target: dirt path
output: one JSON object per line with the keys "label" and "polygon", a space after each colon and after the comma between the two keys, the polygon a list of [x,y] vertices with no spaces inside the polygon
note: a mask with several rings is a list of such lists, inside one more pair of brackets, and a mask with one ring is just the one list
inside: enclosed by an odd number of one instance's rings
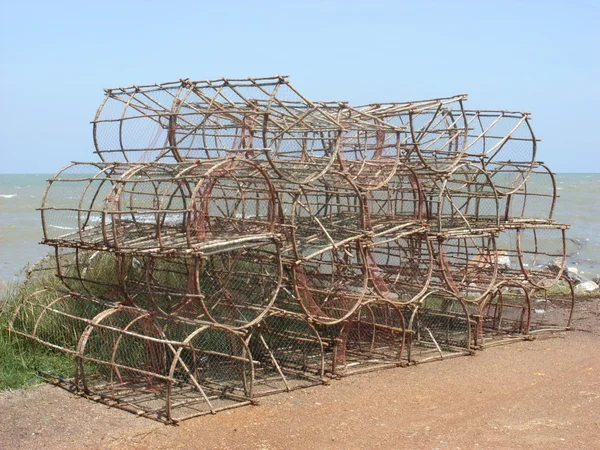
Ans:
{"label": "dirt path", "polygon": [[22,449],[55,448],[77,449],[116,448],[122,449],[173,448],[240,448],[263,449],[294,448],[545,448],[600,448],[600,320],[586,323],[587,332],[577,331],[549,339],[542,339],[487,349],[473,356],[349,377],[324,386],[264,398],[258,407],[246,407],[186,421],[176,427],[166,426],[75,397],[58,388],[43,386],[31,390],[0,394],[0,448]]}

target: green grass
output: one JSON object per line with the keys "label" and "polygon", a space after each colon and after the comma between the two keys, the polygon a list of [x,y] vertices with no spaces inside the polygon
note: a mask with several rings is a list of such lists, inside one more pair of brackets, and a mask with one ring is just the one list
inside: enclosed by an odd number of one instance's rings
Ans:
{"label": "green grass", "polygon": [[43,380],[38,371],[47,371],[63,376],[70,376],[73,372],[73,359],[65,353],[54,351],[27,338],[8,332],[8,324],[15,310],[28,296],[44,287],[60,286],[60,282],[55,276],[53,270],[49,269],[39,272],[35,272],[28,276],[26,280],[20,283],[3,284],[0,288],[0,390],[14,389],[21,388],[37,384]]}
{"label": "green grass", "polygon": [[73,360],[64,353],[57,352],[37,344],[31,340],[14,335],[10,335],[4,327],[0,332],[0,391],[4,390],[21,388],[37,384],[42,381],[39,371],[46,371],[67,377],[73,374]]}
{"label": "green grass", "polygon": [[[0,286],[0,390],[22,388],[42,381],[39,370],[70,378],[74,371],[74,356],[37,343],[31,339],[8,331],[8,327],[11,322],[14,329],[30,334],[36,326],[35,335],[41,340],[73,350],[87,323],[82,320],[74,320],[56,313],[45,313],[42,317],[43,307],[53,301],[52,308],[82,318],[92,318],[105,308],[100,304],[67,295],[63,297],[54,290],[79,292],[118,301],[121,297],[118,290],[114,287],[117,283],[114,261],[110,255],[89,252],[80,255],[81,259],[90,261],[85,268],[86,285],[76,279],[77,273],[72,255],[62,255],[61,266],[69,287],[65,287],[56,274],[56,264],[53,258],[48,258],[34,271],[21,283]],[[184,293],[187,285],[189,261],[158,258],[150,263],[153,271],[154,284],[159,288]],[[137,339],[124,339],[120,349],[127,354],[125,363],[135,367],[142,366],[146,356],[145,347]],[[127,265],[127,279],[140,279],[139,266],[149,262],[128,260]],[[95,340],[102,340],[104,333],[97,330],[89,337],[88,348],[104,352],[102,342],[94,346]],[[238,269],[252,273],[261,267],[243,260],[236,262]],[[219,332],[215,337],[208,331],[203,339],[213,338],[218,344],[226,345],[229,341]],[[157,299],[164,304],[165,311],[171,307],[170,295]],[[140,295],[136,296],[136,304],[143,306],[145,299],[142,286]],[[218,286],[203,286],[204,291],[217,290]],[[214,271],[223,270],[220,266],[210,267]],[[207,278],[204,284],[210,281],[214,284],[214,280]],[[218,258],[214,258],[219,263],[226,264]],[[154,304],[148,302],[148,307],[152,308]],[[171,326],[171,334],[177,329]]]}

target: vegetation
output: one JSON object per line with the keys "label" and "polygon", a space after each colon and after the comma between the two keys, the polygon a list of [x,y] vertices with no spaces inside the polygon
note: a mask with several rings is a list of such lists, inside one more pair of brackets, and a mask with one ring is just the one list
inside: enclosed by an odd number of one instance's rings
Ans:
{"label": "vegetation", "polygon": [[[65,377],[73,376],[74,358],[68,354],[37,343],[31,339],[9,331],[8,327],[11,322],[13,330],[34,334],[38,339],[75,351],[79,338],[87,325],[86,321],[73,319],[69,317],[92,318],[105,309],[105,305],[92,301],[83,301],[78,295],[69,295],[71,291],[115,301],[123,300],[117,276],[117,268],[113,255],[99,252],[82,251],[78,254],[70,253],[61,254],[62,280],[57,277],[56,263],[53,257],[43,260],[32,269],[24,282],[0,287],[0,390],[12,389],[31,385],[41,381],[40,371],[48,372]],[[168,258],[142,259],[127,257],[122,260],[121,267],[129,281],[129,294],[134,296],[136,305],[169,312],[173,305],[183,298],[189,285],[191,261],[181,258]],[[210,273],[203,278],[201,289],[206,294],[216,294],[220,291],[219,274],[235,266],[235,271],[243,274],[231,278],[231,288],[237,296],[240,282],[246,290],[250,285],[255,291],[262,283],[261,263],[243,259],[230,261],[225,258],[214,257],[206,268]],[[143,365],[137,360],[147,358],[147,343],[127,338],[119,346],[120,363],[134,367]],[[107,351],[101,341],[112,338],[107,331],[97,330],[88,337],[88,348],[93,348],[95,352]],[[191,331],[177,326],[170,326],[169,331],[171,339],[182,339]],[[125,313],[111,316],[117,327],[130,322],[134,317]],[[145,289],[145,282],[150,282],[153,287],[166,294],[149,297]],[[226,336],[218,333],[213,337],[214,345],[225,345],[229,342]],[[152,280],[145,280],[144,270],[152,270]],[[87,362],[87,366],[101,372],[104,368]],[[223,321],[227,314],[212,310]],[[99,353],[94,356],[102,360],[110,357]],[[251,308],[245,320],[253,319]],[[134,325],[143,327],[147,323],[142,321]],[[44,310],[45,305],[51,306],[53,311]],[[212,334],[208,332],[203,334],[205,339]],[[190,314],[204,314],[199,310]],[[79,262],[79,267],[75,264],[76,258]]]}
{"label": "vegetation", "polygon": [[[14,318],[14,328],[31,332],[36,324],[35,336],[72,350],[87,323],[80,320],[71,320],[65,315],[50,313],[37,322],[43,307],[51,302],[53,310],[67,312],[76,317],[94,317],[104,306],[90,301],[80,302],[78,296],[69,296],[68,291],[80,292],[118,301],[123,299],[116,274],[114,259],[109,255],[96,252],[83,252],[78,255],[80,263],[79,270],[74,264],[74,253],[61,255],[61,267],[65,276],[63,282],[57,277],[54,257],[45,259],[31,270],[24,282],[0,286],[0,390],[13,389],[32,385],[41,381],[40,370],[69,378],[73,374],[74,360],[70,355],[36,343],[30,339],[8,331],[8,324]],[[175,300],[183,298],[188,287],[191,265],[189,260],[173,258],[139,259],[127,256],[120,266],[129,282],[130,293],[135,297],[136,304],[147,304],[148,308],[169,310]],[[225,256],[214,256],[203,269],[207,274],[201,277],[200,290],[205,294],[210,307],[210,295],[218,295],[222,289],[220,278],[226,279],[232,295],[245,296],[250,285],[255,292],[259,285],[266,289],[259,297],[268,298],[268,273],[273,277],[270,254],[247,256],[243,253],[232,259]],[[445,297],[429,296],[422,306],[424,324],[431,320],[446,321],[443,330],[461,331],[464,327],[463,311],[459,303]],[[146,358],[148,349],[135,339],[125,339],[119,349],[128,355],[119,355],[123,363],[136,367],[140,358]],[[569,299],[570,289],[566,282],[561,282],[545,290],[538,290],[535,296],[547,296],[554,300]],[[522,291],[508,288],[502,295],[504,302],[522,298]],[[213,345],[228,345],[227,336],[215,336],[208,332],[202,337],[211,341]],[[169,331],[173,339],[182,339],[190,330],[170,326]],[[94,346],[94,340],[106,339],[105,332],[95,332],[89,337],[90,346],[102,351],[103,345]],[[146,282],[166,295],[149,297],[145,293]],[[227,317],[227,311],[221,313],[216,306],[211,311],[222,320]],[[593,298],[599,294],[595,292],[578,295],[579,298]],[[141,276],[147,270],[152,270],[152,278],[148,281]],[[252,320],[254,310],[250,310],[244,320]],[[111,320],[126,320],[129,318],[115,315]],[[273,318],[274,322],[290,322],[285,318]],[[57,295],[53,288],[66,292],[64,296]],[[281,290],[279,301],[284,301],[285,291]],[[280,327],[293,329],[294,322]],[[225,277],[231,270],[237,275]],[[36,301],[28,303],[33,295]],[[145,322],[139,322],[138,326],[143,326]]]}
{"label": "vegetation", "polygon": [[29,275],[25,281],[19,284],[14,283],[3,285],[0,292],[0,390],[20,388],[36,384],[41,381],[40,371],[49,371],[62,376],[69,376],[73,371],[73,361],[69,356],[38,344],[31,340],[8,332],[8,323],[17,307],[30,295],[46,287],[59,286],[60,282],[53,271],[46,267]]}

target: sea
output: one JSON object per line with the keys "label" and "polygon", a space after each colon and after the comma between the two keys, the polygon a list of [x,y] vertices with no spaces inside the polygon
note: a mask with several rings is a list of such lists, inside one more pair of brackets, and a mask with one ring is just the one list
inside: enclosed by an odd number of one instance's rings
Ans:
{"label": "sea", "polygon": [[[40,244],[42,237],[40,207],[49,174],[28,174],[6,175],[0,174],[0,290],[9,283],[18,281],[24,278],[27,267],[42,258],[50,252],[51,248]],[[569,224],[567,248],[567,265],[578,269],[579,273],[590,279],[600,277],[600,174],[556,174],[558,197],[554,217],[557,222]]]}

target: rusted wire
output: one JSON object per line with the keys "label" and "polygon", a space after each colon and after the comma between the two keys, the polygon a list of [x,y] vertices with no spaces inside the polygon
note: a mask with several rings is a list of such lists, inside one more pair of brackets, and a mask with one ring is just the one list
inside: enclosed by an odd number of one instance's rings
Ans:
{"label": "rusted wire", "polygon": [[[527,113],[465,110],[466,95],[404,103],[382,103],[354,107],[344,102],[314,102],[301,95],[285,77],[177,82],[108,90],[93,122],[95,148],[102,162],[72,163],[50,179],[41,207],[44,242],[55,249],[56,271],[67,290],[48,289],[34,294],[15,310],[10,330],[73,356],[76,366],[70,386],[82,394],[167,423],[255,401],[255,397],[321,383],[326,378],[473,353],[474,348],[568,327],[574,300],[572,283],[564,278],[566,226],[553,221],[556,193],[554,175],[536,159],[537,143]],[[571,298],[557,314],[553,288],[565,285]]]}

